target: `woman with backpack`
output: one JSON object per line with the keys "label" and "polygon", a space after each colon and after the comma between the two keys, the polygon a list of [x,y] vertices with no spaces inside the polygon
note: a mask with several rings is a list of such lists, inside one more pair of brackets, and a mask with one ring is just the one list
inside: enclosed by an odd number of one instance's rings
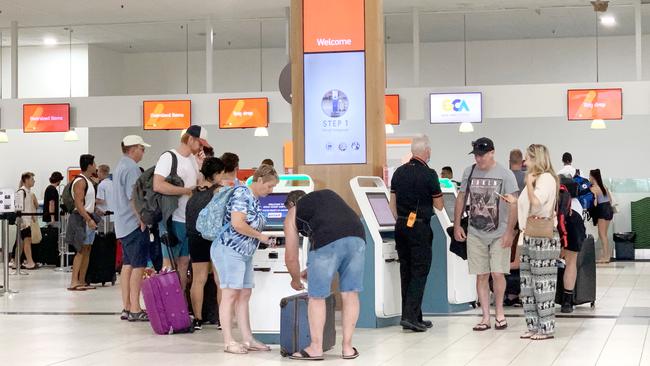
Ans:
{"label": "woman with backpack", "polygon": [[[253,256],[260,243],[273,245],[275,241],[261,232],[266,224],[260,205],[259,197],[264,197],[271,193],[279,181],[278,174],[272,166],[263,165],[256,170],[251,186],[239,186],[232,188],[232,194],[227,202],[223,222],[226,229],[213,243],[211,249],[211,258],[218,272],[222,296],[219,306],[221,323],[224,337],[225,352],[236,354],[245,354],[251,351],[270,351],[270,347],[254,339],[250,325],[249,304],[254,285],[253,262]],[[233,311],[236,315],[243,342],[236,342],[232,333]]]}
{"label": "woman with backpack", "polygon": [[602,243],[602,253],[597,263],[609,263],[611,255],[608,236],[608,230],[610,223],[613,218],[613,209],[611,203],[611,196],[609,191],[605,186],[603,182],[600,169],[595,169],[590,171],[590,175],[589,179],[592,185],[590,188],[595,197],[595,209],[592,210],[594,223],[598,228],[599,237]]}
{"label": "woman with backpack", "polygon": [[[204,160],[200,171],[204,178],[203,182],[193,190],[193,193],[187,204],[186,211],[186,227],[188,236],[190,256],[192,267],[192,282],[190,292],[192,307],[194,315],[193,327],[197,330],[202,329],[203,320],[202,318],[204,290],[210,269],[212,268],[210,256],[210,248],[213,242],[203,238],[196,228],[196,221],[201,210],[212,200],[213,194],[217,192],[221,187],[220,182],[222,178],[224,170],[224,164],[219,158],[209,157]],[[218,287],[218,278],[214,269],[215,276],[213,276]]]}
{"label": "woman with backpack", "polygon": [[526,159],[528,170],[526,177],[526,186],[522,191],[518,199],[511,195],[506,195],[505,199],[509,202],[517,201],[519,225],[524,234],[520,268],[521,282],[521,296],[528,329],[520,338],[524,339],[543,340],[554,338],[555,326],[555,299],[557,280],[557,262],[560,256],[561,242],[557,231],[556,204],[558,196],[559,182],[551,163],[550,155],[545,145],[534,144],[529,146],[526,152]]}

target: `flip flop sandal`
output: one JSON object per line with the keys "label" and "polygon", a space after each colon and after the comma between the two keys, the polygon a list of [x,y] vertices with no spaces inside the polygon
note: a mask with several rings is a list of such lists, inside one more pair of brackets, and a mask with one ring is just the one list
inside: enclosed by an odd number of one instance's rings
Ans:
{"label": "flip flop sandal", "polygon": [[520,336],[520,339],[530,339],[535,335],[538,333],[534,332],[532,332],[530,331]]}
{"label": "flip flop sandal", "polygon": [[536,335],[531,337],[531,340],[538,341],[553,339],[554,339],[554,337],[553,335],[549,335],[537,334]]}
{"label": "flip flop sandal", "polygon": [[82,285],[81,287],[86,290],[93,290],[97,289],[97,287],[89,285]]}
{"label": "flip flop sandal", "polygon": [[68,291],[86,291],[86,289],[85,289],[80,285],[76,285],[78,286],[75,286],[67,288]]}
{"label": "flip flop sandal", "polygon": [[507,320],[504,318],[504,319],[495,321],[495,329],[498,330],[505,330],[508,326]]}
{"label": "flip flop sandal", "polygon": [[271,351],[271,347],[254,342],[245,342],[241,344],[245,347],[246,351],[255,351],[264,352]]}
{"label": "flip flop sandal", "polygon": [[358,358],[360,354],[359,353],[357,349],[353,347],[354,353],[351,355],[345,356],[347,355],[342,355],[342,359],[346,360],[350,360]]}
{"label": "flip flop sandal", "polygon": [[480,323],[473,327],[474,332],[475,331],[486,331],[492,328],[491,327],[489,324],[481,323]]}
{"label": "flip flop sandal", "polygon": [[239,343],[235,342],[232,342],[227,345],[226,346],[224,350],[225,353],[238,354],[247,354],[248,352],[245,346]]}
{"label": "flip flop sandal", "polygon": [[293,355],[289,357],[290,359],[294,360],[315,361],[322,361],[325,359],[324,356],[312,356],[303,349],[304,350],[299,351],[300,355],[301,356],[295,356]]}

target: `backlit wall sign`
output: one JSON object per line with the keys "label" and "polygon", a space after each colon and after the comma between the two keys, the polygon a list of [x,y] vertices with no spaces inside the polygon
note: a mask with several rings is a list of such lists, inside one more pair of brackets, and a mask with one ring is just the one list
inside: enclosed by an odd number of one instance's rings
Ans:
{"label": "backlit wall sign", "polygon": [[268,127],[268,98],[245,98],[243,99],[219,99],[219,127],[223,129],[246,128]]}
{"label": "backlit wall sign", "polygon": [[65,103],[63,104],[23,104],[23,132],[28,133],[51,132],[65,132],[69,130],[70,124],[70,104]]}
{"label": "backlit wall sign", "polygon": [[568,90],[567,95],[568,120],[591,120],[595,119],[610,120],[618,120],[622,119],[622,89],[617,88],[613,89],[586,89]]}
{"label": "backlit wall sign", "polygon": [[363,164],[367,162],[366,143],[365,47],[364,40],[365,19],[364,14],[364,0],[303,0],[304,62],[305,164]]}
{"label": "backlit wall sign", "polygon": [[385,95],[385,124],[396,125],[400,125],[400,110],[399,95],[395,94],[391,94],[389,95]]}
{"label": "backlit wall sign", "polygon": [[188,128],[191,124],[191,100],[162,100],[158,101],[143,101],[143,126],[144,130],[182,130]]}
{"label": "backlit wall sign", "polygon": [[479,92],[469,92],[465,93],[451,93],[437,94],[439,93],[430,94],[430,123],[464,123],[462,122],[477,123],[482,122],[482,94]]}

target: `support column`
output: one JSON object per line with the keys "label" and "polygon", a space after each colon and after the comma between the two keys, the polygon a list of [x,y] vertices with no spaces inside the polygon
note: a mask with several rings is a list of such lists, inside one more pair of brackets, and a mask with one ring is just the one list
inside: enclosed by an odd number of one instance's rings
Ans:
{"label": "support column", "polygon": [[17,21],[12,21],[11,24],[11,99],[18,99],[18,25]]}
{"label": "support column", "polygon": [[642,23],[641,0],[635,0],[635,45],[636,67],[636,80],[641,82],[642,78],[643,69],[642,58]]}
{"label": "support column", "polygon": [[419,11],[417,8],[413,8],[412,13],[413,34],[412,38],[413,46],[413,86],[415,87],[419,86],[420,82],[420,35],[419,28],[420,30],[419,19]]}
{"label": "support column", "polygon": [[206,23],[206,40],[205,44],[206,62],[206,93],[213,93],[213,55],[214,51],[213,47],[214,41],[214,32],[211,20],[207,18]]}

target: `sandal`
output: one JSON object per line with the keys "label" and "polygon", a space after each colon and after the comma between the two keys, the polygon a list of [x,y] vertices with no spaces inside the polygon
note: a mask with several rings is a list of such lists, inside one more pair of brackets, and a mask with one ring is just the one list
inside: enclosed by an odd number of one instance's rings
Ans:
{"label": "sandal", "polygon": [[520,339],[529,339],[538,333],[533,331],[529,331],[520,336]]}
{"label": "sandal", "polygon": [[233,341],[226,345],[226,346],[224,350],[225,353],[238,354],[247,354],[248,352],[245,346],[237,342]]}
{"label": "sandal", "polygon": [[262,352],[271,351],[271,347],[267,345],[258,342],[258,341],[255,341],[251,342],[243,342],[242,344],[248,352],[249,351],[260,351]]}
{"label": "sandal", "polygon": [[491,329],[491,326],[488,324],[482,323],[480,323],[473,327],[473,331],[485,331]]}
{"label": "sandal", "polygon": [[86,289],[81,285],[75,285],[77,286],[68,287],[67,290],[70,291],[86,291]]}
{"label": "sandal", "polygon": [[354,353],[351,355],[347,355],[342,354],[342,359],[345,360],[350,360],[358,358],[360,354],[359,353],[357,349],[353,347]]}
{"label": "sandal", "polygon": [[304,350],[299,351],[300,356],[291,355],[289,358],[293,360],[317,361],[322,361],[325,359],[324,356],[312,356],[303,349]]}
{"label": "sandal", "polygon": [[86,285],[81,285],[81,289],[82,288],[86,290],[94,290],[98,288],[96,287],[91,285],[85,284]]}
{"label": "sandal", "polygon": [[495,320],[495,329],[498,330],[505,330],[508,326],[508,324],[506,318],[505,318],[501,320]]}
{"label": "sandal", "polygon": [[553,339],[554,337],[554,335],[544,334],[535,334],[529,339],[534,340],[544,340]]}

